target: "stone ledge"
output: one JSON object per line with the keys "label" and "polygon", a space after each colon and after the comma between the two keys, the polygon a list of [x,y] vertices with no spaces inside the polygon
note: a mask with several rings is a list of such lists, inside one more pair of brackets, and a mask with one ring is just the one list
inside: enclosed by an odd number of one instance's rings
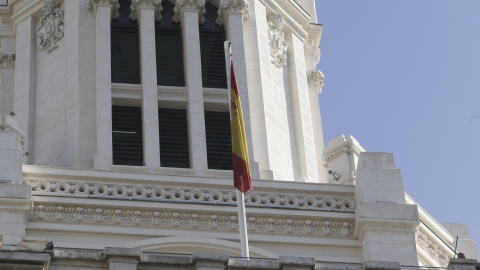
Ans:
{"label": "stone ledge", "polygon": [[18,251],[4,250],[0,250],[0,261],[6,262],[17,263],[19,262],[24,263],[42,263],[44,264],[49,262],[50,260],[50,254],[47,252],[38,252]]}
{"label": "stone ledge", "polygon": [[225,262],[225,263],[229,261],[229,255],[225,253],[204,252],[193,252],[192,257],[193,261],[214,261]]}
{"label": "stone ledge", "polygon": [[156,263],[160,264],[179,265],[188,265],[192,263],[192,256],[181,256],[167,255],[147,254],[143,254],[142,257],[141,262],[144,263]]}
{"label": "stone ledge", "polygon": [[133,248],[128,248],[110,247],[105,247],[104,253],[107,258],[110,257],[130,257],[133,259],[138,259],[141,257],[142,253],[143,252],[139,249]]}
{"label": "stone ledge", "polygon": [[247,260],[236,258],[234,259],[230,259],[229,266],[229,267],[234,268],[239,268],[258,269],[279,269],[279,262],[276,260]]}
{"label": "stone ledge", "polygon": [[474,270],[476,265],[478,262],[477,260],[473,259],[451,258],[453,259],[450,259],[449,264],[447,269],[450,270]]}
{"label": "stone ledge", "polygon": [[400,263],[396,262],[380,261],[365,261],[364,266],[365,269],[368,270],[399,270],[402,268],[401,267]]}

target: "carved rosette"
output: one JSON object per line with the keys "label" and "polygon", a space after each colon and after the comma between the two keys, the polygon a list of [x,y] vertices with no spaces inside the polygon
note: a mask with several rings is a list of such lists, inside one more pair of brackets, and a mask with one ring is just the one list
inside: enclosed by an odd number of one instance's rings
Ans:
{"label": "carved rosette", "polygon": [[64,11],[58,7],[60,5],[52,0],[46,0],[42,8],[44,15],[40,20],[36,29],[37,33],[37,44],[38,48],[43,49],[47,49],[49,53],[58,47],[56,43],[63,38],[64,34],[64,25],[63,21],[64,17]]}
{"label": "carved rosette", "polygon": [[111,18],[113,19],[117,19],[119,15],[118,8],[119,10],[120,5],[118,4],[118,0],[90,0],[88,4],[88,9],[93,10],[95,13],[98,7],[107,7],[111,8]]}
{"label": "carved rosette", "polygon": [[314,86],[317,88],[317,92],[319,95],[322,91],[322,88],[324,84],[324,75],[321,71],[317,70],[311,70],[307,71],[307,80],[309,85]]}
{"label": "carved rosette", "polygon": [[0,55],[0,68],[13,68],[15,64],[15,54],[11,53],[5,53],[1,52]]}
{"label": "carved rosette", "polygon": [[281,31],[283,27],[284,23],[283,17],[278,14],[273,14],[268,16],[268,35],[270,43],[270,54],[274,60],[270,61],[278,68],[281,68],[286,65],[287,59],[287,51],[289,42],[285,40],[285,33]]}
{"label": "carved rosette", "polygon": [[173,21],[180,23],[183,21],[183,17],[184,11],[197,11],[199,16],[198,15],[199,24],[201,24],[205,21],[204,14],[206,13],[205,6],[205,0],[177,0],[174,10],[175,15],[173,17]]}
{"label": "carved rosette", "polygon": [[162,0],[132,0],[132,3],[130,7],[131,9],[131,13],[129,17],[130,19],[135,20],[139,20],[140,18],[140,10],[143,8],[154,9],[155,19],[155,21],[160,21],[162,17],[161,14],[162,9],[163,10],[162,5],[161,7]]}
{"label": "carved rosette", "polygon": [[227,17],[228,13],[233,13],[242,14],[242,20],[243,20],[249,17],[248,8],[249,2],[246,0],[221,0],[219,6],[218,13],[218,17],[216,23],[220,25],[226,25],[227,21]]}

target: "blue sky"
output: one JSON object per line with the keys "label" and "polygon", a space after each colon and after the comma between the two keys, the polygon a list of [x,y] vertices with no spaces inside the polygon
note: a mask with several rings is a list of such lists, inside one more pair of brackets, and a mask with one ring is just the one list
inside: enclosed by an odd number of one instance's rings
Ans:
{"label": "blue sky", "polygon": [[480,252],[480,15],[480,0],[447,1],[443,0],[411,0],[397,1],[375,0],[362,1],[342,0],[316,0],[317,21],[324,26],[321,44],[322,59],[317,67],[325,74],[325,85],[319,97],[322,116],[325,143],[341,134],[354,136],[367,151],[394,153],[396,168],[401,168],[406,192],[431,215],[440,222],[468,223],[471,237],[475,241]]}

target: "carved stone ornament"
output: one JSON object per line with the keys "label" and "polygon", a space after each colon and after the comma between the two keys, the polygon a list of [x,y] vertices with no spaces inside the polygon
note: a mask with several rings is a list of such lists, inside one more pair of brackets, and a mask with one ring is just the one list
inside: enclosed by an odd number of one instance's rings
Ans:
{"label": "carved stone ornament", "polygon": [[307,78],[308,84],[316,87],[317,88],[317,92],[319,95],[322,91],[322,88],[324,84],[324,75],[321,71],[317,70],[311,70],[307,71]]}
{"label": "carved stone ornament", "polygon": [[[33,213],[33,220],[37,221],[82,223],[115,225],[120,226],[142,226],[172,228],[178,229],[199,230],[238,231],[238,217],[235,215],[222,215],[199,213],[171,212],[163,210],[161,211],[147,211],[140,209],[126,209],[99,207],[77,207],[58,205],[49,205],[39,204],[34,206]],[[352,237],[354,230],[354,226],[352,222],[341,221],[335,222],[327,220],[319,220],[280,218],[272,218],[248,216],[247,221],[248,231],[254,233],[283,234],[289,234],[321,236]]]}
{"label": "carved stone ornament", "polygon": [[281,68],[286,65],[287,59],[287,51],[289,42],[285,40],[285,33],[281,31],[284,25],[284,21],[282,16],[277,14],[273,14],[268,16],[268,35],[270,43],[270,54],[274,60],[270,61],[278,68]]}
{"label": "carved stone ornament", "polygon": [[63,21],[64,17],[64,11],[59,8],[59,4],[51,0],[46,0],[42,8],[44,15],[40,20],[36,29],[37,33],[37,44],[38,48],[43,49],[47,49],[49,53],[58,47],[56,43],[63,38],[64,34],[64,25]]}
{"label": "carved stone ornament", "polygon": [[140,10],[143,8],[147,8],[154,9],[155,19],[155,21],[160,21],[162,17],[161,14],[162,9],[163,10],[162,5],[161,7],[162,0],[132,0],[132,3],[130,7],[131,9],[131,13],[129,17],[130,19],[135,20],[139,20],[140,18]]}
{"label": "carved stone ornament", "polygon": [[419,230],[418,229],[416,236],[416,243],[425,251],[436,261],[443,267],[447,267],[450,258],[449,254],[445,251],[439,248],[442,244],[437,243]]}
{"label": "carved stone ornament", "polygon": [[241,13],[242,15],[242,20],[243,20],[249,17],[248,8],[249,2],[246,0],[221,0],[219,6],[218,13],[218,17],[216,23],[220,25],[226,25],[227,21],[227,17],[228,13]]}
{"label": "carved stone ornament", "polygon": [[90,0],[87,7],[88,7],[88,9],[92,10],[96,13],[97,8],[100,7],[107,7],[111,8],[111,18],[113,19],[117,19],[119,15],[119,14],[118,10],[120,6],[118,2],[118,0]]}
{"label": "carved stone ornament", "polygon": [[201,24],[205,21],[204,14],[206,13],[205,6],[205,0],[177,0],[176,4],[175,5],[174,12],[173,21],[180,23],[183,21],[183,17],[184,11],[197,11],[199,16],[198,15],[199,24]]}
{"label": "carved stone ornament", "polygon": [[13,68],[15,64],[15,54],[11,53],[5,53],[1,52],[0,55],[0,68]]}

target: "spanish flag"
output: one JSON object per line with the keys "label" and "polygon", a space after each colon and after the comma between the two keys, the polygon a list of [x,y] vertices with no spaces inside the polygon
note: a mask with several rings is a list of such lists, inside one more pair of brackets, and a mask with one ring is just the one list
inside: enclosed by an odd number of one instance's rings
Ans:
{"label": "spanish flag", "polygon": [[232,60],[231,67],[231,83],[230,90],[231,108],[230,112],[231,124],[232,150],[233,173],[234,179],[234,187],[236,188],[245,194],[249,191],[253,190],[252,187],[251,176],[249,162],[247,145],[240,99],[234,71],[233,62]]}

